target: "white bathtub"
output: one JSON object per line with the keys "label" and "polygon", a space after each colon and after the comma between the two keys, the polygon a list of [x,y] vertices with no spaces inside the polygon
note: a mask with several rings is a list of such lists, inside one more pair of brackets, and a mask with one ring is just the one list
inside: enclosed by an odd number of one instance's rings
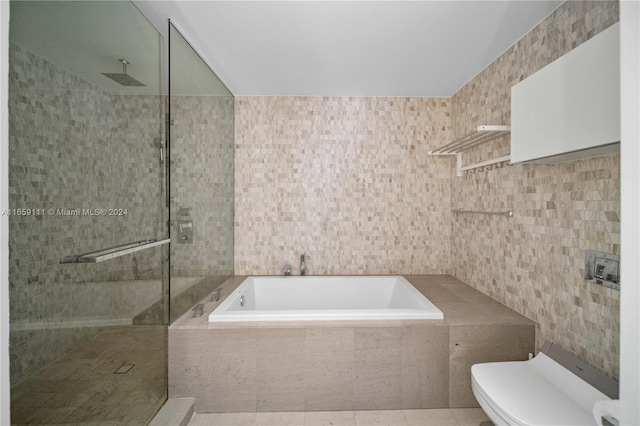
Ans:
{"label": "white bathtub", "polygon": [[402,276],[315,276],[301,277],[297,276],[283,277],[249,277],[210,314],[208,322],[251,321],[351,320],[397,319],[444,319],[443,313]]}

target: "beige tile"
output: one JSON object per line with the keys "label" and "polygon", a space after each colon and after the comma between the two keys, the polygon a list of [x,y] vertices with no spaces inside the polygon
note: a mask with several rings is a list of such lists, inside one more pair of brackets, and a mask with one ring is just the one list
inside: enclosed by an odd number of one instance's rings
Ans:
{"label": "beige tile", "polygon": [[454,426],[458,425],[458,422],[454,416],[451,409],[443,408],[444,409],[403,410],[407,425],[416,426]]}
{"label": "beige tile", "polygon": [[496,326],[466,326],[464,327],[450,327],[450,334],[449,349],[450,353],[449,388],[450,396],[449,403],[451,408],[466,407],[477,407],[478,404],[471,390],[471,365],[478,363],[495,361],[497,357]]}
{"label": "beige tile", "polygon": [[355,412],[356,426],[372,426],[376,425],[397,426],[406,426],[407,424],[405,417],[402,410],[361,410]]}
{"label": "beige tile", "polygon": [[488,303],[479,303],[477,304],[470,302],[448,303],[450,302],[440,303],[438,306],[443,312],[448,323],[453,326],[491,325],[494,324],[516,324],[529,325],[533,322],[515,311],[497,302],[493,301]]}
{"label": "beige tile", "polygon": [[305,413],[304,422],[304,426],[355,426],[356,424],[355,415],[353,411],[311,411]]}
{"label": "beige tile", "polygon": [[399,409],[402,405],[402,388],[401,384],[402,374],[402,327],[386,327],[382,328],[372,327],[356,329],[354,334],[355,348],[354,388],[354,408],[359,410],[374,409],[382,407],[389,409]]}
{"label": "beige tile", "polygon": [[124,425],[130,425],[132,426],[142,424],[149,424],[149,423],[157,412],[157,408],[149,405],[144,406],[136,405],[126,405],[121,407],[122,423]]}
{"label": "beige tile", "polygon": [[88,401],[88,402],[79,407],[63,420],[69,423],[84,423],[104,421],[112,419],[119,414],[119,405],[109,406],[105,405],[100,401]]}
{"label": "beige tile", "polygon": [[459,426],[478,426],[482,423],[490,420],[481,408],[474,408],[464,409],[459,408],[451,410],[453,415],[458,422]]}
{"label": "beige tile", "polygon": [[257,425],[256,418],[257,413],[253,412],[248,413],[195,413],[187,425],[192,426],[253,426]]}
{"label": "beige tile", "polygon": [[[62,358],[15,388],[18,392],[12,392],[12,420],[19,424],[27,422],[38,424],[84,422],[131,423],[146,424],[165,399],[165,378],[137,379],[132,374],[114,375],[114,365],[118,366],[134,357],[137,371],[141,372],[140,376],[156,376],[155,368],[161,370],[160,376],[166,375],[164,363],[154,365],[155,352],[163,353],[163,343],[157,343],[156,339],[164,339],[164,327],[126,326],[109,329],[85,343],[75,351]],[[74,371],[64,380],[51,380],[57,373],[58,366],[65,371]],[[121,339],[126,343],[125,348],[114,343],[114,339]],[[74,376],[83,378],[79,380],[70,379]]]}
{"label": "beige tile", "polygon": [[305,328],[284,328],[282,329],[261,329],[257,331],[257,411],[304,411],[305,407]]}
{"label": "beige tile", "polygon": [[529,352],[533,352],[533,348],[535,344],[535,327],[528,325],[497,325],[493,326],[459,326],[450,328],[450,352],[451,356],[449,368],[450,408],[463,407],[478,407],[478,403],[471,390],[471,375],[470,370],[472,365],[478,363],[519,360],[526,360]]}
{"label": "beige tile", "polygon": [[49,424],[54,424],[65,423],[69,415],[79,407],[61,407],[59,408],[40,408],[33,412],[33,417],[34,423]]}
{"label": "beige tile", "polygon": [[174,399],[168,399],[161,408],[154,416],[151,423],[146,426],[160,426],[171,425],[184,426],[185,422],[188,422],[194,414],[194,404],[195,400],[192,398],[176,398]]}
{"label": "beige tile", "polygon": [[535,325],[528,326],[516,325],[513,326],[507,325],[496,326],[497,359],[501,361],[527,360],[529,353],[535,353]]}
{"label": "beige tile", "polygon": [[441,303],[459,303],[465,301],[450,290],[449,286],[444,286],[436,283],[431,280],[421,280],[417,278],[422,276],[409,276],[408,278],[412,284],[432,302],[437,305]]}
{"label": "beige tile", "polygon": [[299,426],[304,424],[305,412],[258,412],[256,415],[256,419],[255,424],[262,426]]}
{"label": "beige tile", "polygon": [[354,328],[314,328],[306,329],[305,357],[306,361],[305,384],[305,405],[307,411],[324,410],[352,410],[354,406],[354,335]]}
{"label": "beige tile", "polygon": [[[429,149],[435,148],[439,141],[448,140],[450,124],[448,99],[401,98],[293,97],[236,97],[236,210],[235,272],[251,274],[274,274],[282,268],[283,259],[295,259],[302,244],[307,247],[308,274],[323,275],[445,272],[449,261],[448,241],[450,208],[448,197],[450,161],[428,157]],[[425,194],[431,194],[428,210],[424,206]],[[276,139],[278,144],[264,143]],[[389,212],[393,212],[393,220],[389,220]],[[403,207],[397,208],[400,199]]]}
{"label": "beige tile", "polygon": [[257,357],[256,348],[256,329],[184,329],[170,330],[169,337],[169,398],[192,397],[196,399],[195,412],[232,412],[255,411],[257,406],[257,393],[256,370]]}
{"label": "beige tile", "polygon": [[403,326],[401,363],[402,367],[402,408],[441,408],[448,407],[449,401],[449,328],[445,326]]}
{"label": "beige tile", "polygon": [[290,412],[234,413],[196,413],[189,422],[189,426],[251,426],[261,425],[330,426],[367,426],[382,425],[413,426],[476,426],[489,420],[481,409],[417,409],[415,410],[376,410],[342,411]]}
{"label": "beige tile", "polygon": [[485,303],[494,304],[497,302],[488,296],[461,282],[457,280],[455,282],[451,282],[444,287],[449,291],[454,294],[462,301],[470,303],[479,304]]}

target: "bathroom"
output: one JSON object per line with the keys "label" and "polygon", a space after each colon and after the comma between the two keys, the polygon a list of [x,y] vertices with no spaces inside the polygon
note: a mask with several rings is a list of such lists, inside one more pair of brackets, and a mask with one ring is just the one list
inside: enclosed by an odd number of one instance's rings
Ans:
{"label": "bathroom", "polygon": [[[621,217],[625,218],[625,156],[612,155],[555,165],[509,165],[504,162],[457,177],[454,159],[428,155],[430,150],[481,125],[510,124],[509,88],[525,77],[621,19],[617,2],[566,2],[508,51],[450,97],[236,96],[233,102],[234,136],[234,190],[232,207],[232,261],[228,271],[229,252],[220,253],[222,268],[211,271],[200,264],[216,244],[202,240],[205,208],[196,212],[194,199],[207,196],[206,186],[222,187],[218,180],[195,178],[205,184],[202,192],[190,191],[189,171],[179,175],[191,149],[179,144],[186,133],[195,134],[200,122],[181,134],[180,106],[170,107],[174,121],[171,157],[174,161],[171,218],[176,225],[193,226],[193,243],[176,243],[172,229],[171,278],[214,276],[202,294],[189,299],[186,311],[230,275],[278,275],[286,262],[293,265],[293,275],[298,275],[297,257],[305,252],[308,275],[406,275],[449,274],[534,322],[536,352],[546,339],[559,344],[598,370],[621,381],[621,391],[634,392],[638,366],[633,335],[634,308],[638,290],[630,286],[621,290],[625,295],[583,280],[584,249],[627,256],[626,248],[637,246],[632,232],[620,232]],[[162,264],[168,256],[163,246],[148,250],[150,260],[141,255],[122,275],[106,270],[107,281],[147,281],[144,271],[150,271],[151,279],[163,283]],[[2,416],[9,411],[9,298],[3,297]],[[128,225],[127,234],[161,239],[167,236],[161,225],[167,213],[155,199],[141,203],[160,205],[152,220]],[[151,184],[161,199],[164,179],[160,147],[148,136],[143,155],[155,172]],[[508,138],[502,138],[464,159],[470,163],[509,154]],[[479,210],[514,209],[513,218],[453,214],[456,208]],[[11,145],[6,124],[9,120],[3,79],[3,157]],[[8,267],[11,252],[3,246],[2,291],[9,295]],[[7,185],[8,165],[3,163],[3,208],[12,208]],[[633,262],[622,262],[624,281],[634,282]],[[169,320],[148,314],[145,320],[162,331]],[[7,35],[3,33],[3,75],[9,62]],[[3,243],[11,238],[7,216],[2,218]],[[73,254],[74,242],[58,250],[61,257]],[[221,168],[207,164],[196,164],[199,173]],[[163,109],[158,90],[150,108]],[[307,147],[299,144],[315,136],[320,143]],[[118,240],[89,248],[98,249],[128,241]],[[8,8],[3,2],[3,31]],[[135,58],[128,70],[135,77]],[[163,53],[156,45],[158,64]],[[95,265],[68,265],[86,269]],[[159,351],[166,350],[159,336]],[[117,62],[111,72],[121,72]]]}

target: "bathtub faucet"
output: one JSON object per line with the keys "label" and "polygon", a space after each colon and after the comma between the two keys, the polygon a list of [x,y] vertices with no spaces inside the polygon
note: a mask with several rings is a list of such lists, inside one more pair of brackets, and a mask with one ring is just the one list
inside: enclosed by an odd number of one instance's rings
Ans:
{"label": "bathtub faucet", "polygon": [[285,264],[282,270],[282,271],[286,277],[291,275],[291,265],[287,264]]}
{"label": "bathtub faucet", "polygon": [[305,275],[306,271],[305,254],[304,252],[300,257],[300,275]]}

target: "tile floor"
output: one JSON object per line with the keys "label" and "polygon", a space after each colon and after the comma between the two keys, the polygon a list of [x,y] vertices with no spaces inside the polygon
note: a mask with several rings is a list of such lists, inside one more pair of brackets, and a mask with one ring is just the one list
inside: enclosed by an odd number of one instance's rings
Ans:
{"label": "tile floor", "polygon": [[189,422],[189,426],[256,426],[260,425],[281,426],[319,426],[323,425],[342,426],[366,426],[383,425],[406,426],[493,426],[483,411],[478,408],[467,408],[465,409],[443,409],[352,411],[284,412],[232,413],[209,413],[195,414]]}
{"label": "tile floor", "polygon": [[[11,402],[12,425],[34,424],[146,425],[166,399],[166,342],[166,326],[123,326],[109,328],[29,379],[12,388]],[[287,412],[229,413],[211,413],[195,414],[189,422],[190,426],[243,426],[256,425],[291,426],[331,425],[336,426],[411,425],[430,426],[488,426],[492,425],[481,409],[461,409]],[[135,364],[127,374],[113,374],[122,364]]]}
{"label": "tile floor", "polygon": [[[166,327],[154,325],[110,327],[38,373],[11,389],[11,408],[12,424],[69,424],[90,423],[94,425],[146,425],[166,399]],[[126,374],[113,374],[124,364],[135,364]]]}

